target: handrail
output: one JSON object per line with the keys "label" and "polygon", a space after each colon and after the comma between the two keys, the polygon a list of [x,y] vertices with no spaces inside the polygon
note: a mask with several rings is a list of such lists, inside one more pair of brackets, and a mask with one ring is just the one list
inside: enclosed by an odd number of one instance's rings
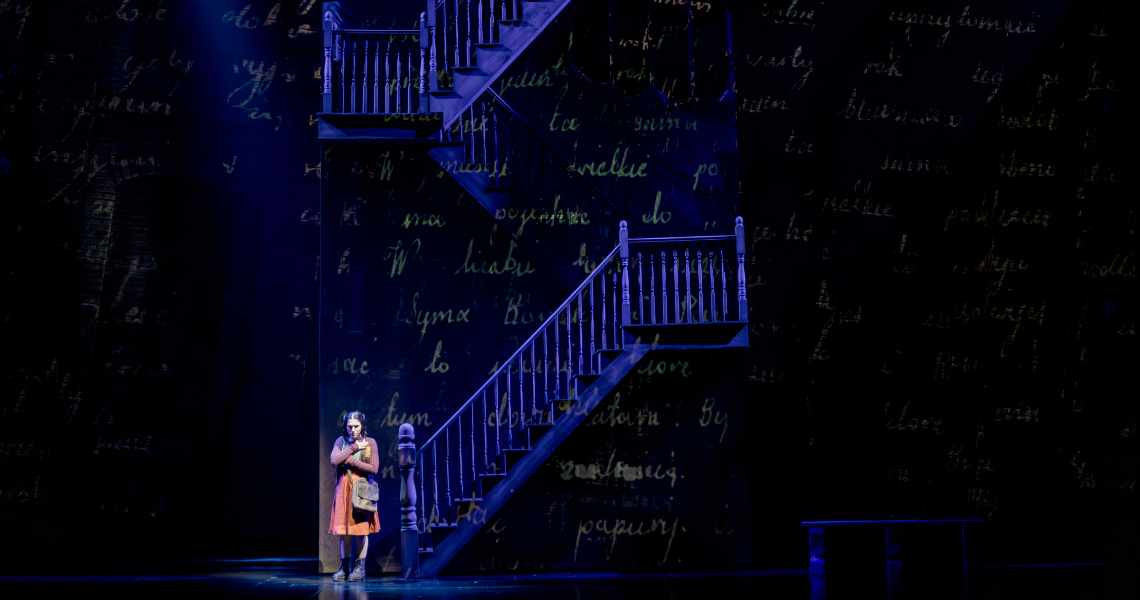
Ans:
{"label": "handrail", "polygon": [[450,419],[438,428],[430,438],[421,444],[416,454],[417,458],[453,423],[457,420],[467,407],[473,403],[505,370],[509,370],[514,361],[529,347],[548,326],[557,322],[563,310],[592,282],[594,278],[608,266],[609,262],[620,250],[620,246],[614,248],[607,256],[597,263],[598,265],[594,270],[570,295],[537,329],[519,348],[473,395],[470,399],[457,409]]}
{"label": "handrail", "polygon": [[334,35],[354,34],[375,35],[418,35],[422,33],[420,29],[399,29],[385,30],[363,29],[334,29],[333,30]]}
{"label": "handrail", "polygon": [[670,242],[693,241],[712,241],[735,240],[735,235],[719,235],[717,236],[693,236],[671,237],[635,238],[629,238],[628,243],[661,243]]}
{"label": "handrail", "polygon": [[536,137],[556,156],[568,166],[570,171],[574,172],[577,176],[589,186],[608,204],[619,214],[625,213],[615,205],[596,186],[574,167],[573,163],[569,161],[564,157],[548,142],[520,115],[495,92],[489,88],[485,91],[490,94],[508,111]]}

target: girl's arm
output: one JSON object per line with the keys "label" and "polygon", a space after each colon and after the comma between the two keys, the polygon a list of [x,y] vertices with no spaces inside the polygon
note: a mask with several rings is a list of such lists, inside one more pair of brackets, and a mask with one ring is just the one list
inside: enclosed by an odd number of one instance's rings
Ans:
{"label": "girl's arm", "polygon": [[346,449],[342,447],[344,436],[338,436],[338,438],[334,445],[330,458],[332,465],[339,465],[344,464],[349,460],[350,460],[353,453],[355,451],[353,445],[349,445]]}
{"label": "girl's arm", "polygon": [[371,438],[367,438],[367,442],[371,448],[370,456],[367,462],[358,460],[350,457],[345,463],[357,470],[373,474],[377,473],[379,469],[378,448],[375,440]]}

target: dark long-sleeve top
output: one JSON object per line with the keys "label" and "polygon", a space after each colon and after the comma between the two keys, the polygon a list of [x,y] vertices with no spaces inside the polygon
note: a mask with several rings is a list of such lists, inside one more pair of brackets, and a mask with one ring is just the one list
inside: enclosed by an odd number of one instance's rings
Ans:
{"label": "dark long-sleeve top", "polygon": [[378,472],[379,460],[378,456],[379,450],[376,442],[372,437],[365,438],[371,449],[370,458],[366,461],[354,459],[353,455],[358,449],[354,443],[345,444],[345,436],[339,436],[335,443],[330,457],[331,463],[337,467],[337,479],[341,477],[347,469],[353,469],[358,476],[372,475]]}

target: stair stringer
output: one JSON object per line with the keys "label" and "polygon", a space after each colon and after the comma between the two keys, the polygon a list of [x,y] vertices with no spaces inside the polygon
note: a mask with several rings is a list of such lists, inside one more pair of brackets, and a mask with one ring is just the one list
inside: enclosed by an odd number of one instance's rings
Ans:
{"label": "stair stringer", "polygon": [[512,496],[538,469],[557,448],[590,414],[653,347],[648,344],[639,344],[635,347],[626,348],[621,355],[612,361],[585,393],[581,395],[568,411],[557,418],[551,430],[544,434],[523,458],[508,470],[505,478],[501,481],[480,501],[479,506],[472,511],[473,516],[460,522],[456,530],[447,537],[421,565],[420,572],[423,578],[434,578],[483,527]]}
{"label": "stair stringer", "polygon": [[443,113],[443,129],[449,128],[462,113],[484,93],[569,4],[571,0],[520,1],[521,23],[499,23],[499,48],[476,48],[475,53],[478,69],[468,73],[454,73],[454,85],[450,94],[435,97],[430,100],[430,111]]}

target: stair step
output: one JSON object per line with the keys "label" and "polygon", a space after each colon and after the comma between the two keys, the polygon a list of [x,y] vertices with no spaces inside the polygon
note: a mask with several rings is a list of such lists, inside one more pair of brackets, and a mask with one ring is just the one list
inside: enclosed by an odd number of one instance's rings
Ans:
{"label": "stair step", "polygon": [[544,434],[550,430],[553,426],[552,424],[532,424],[526,426],[526,433],[524,439],[528,447],[532,447],[541,437]]}
{"label": "stair step", "polygon": [[471,511],[475,509],[481,500],[474,498],[455,498],[454,500],[456,519],[457,523],[467,518]]}
{"label": "stair step", "polygon": [[576,396],[580,396],[586,392],[589,388],[600,376],[600,374],[584,374],[573,376],[575,392]]}
{"label": "stair step", "polygon": [[500,20],[496,21],[496,24],[501,25],[515,25],[525,23],[525,21],[520,19],[509,19],[507,20]]}
{"label": "stair step", "polygon": [[497,42],[493,43],[478,43],[474,44],[475,48],[489,49],[496,48],[502,46],[502,44]]}
{"label": "stair step", "polygon": [[523,457],[529,452],[529,449],[503,449],[499,457],[499,466],[502,473],[506,473],[512,467]]}
{"label": "stair step", "polygon": [[502,481],[507,475],[500,473],[498,474],[484,474],[479,476],[480,480],[480,485],[481,497],[484,497],[493,489],[495,485]]}
{"label": "stair step", "polygon": [[443,540],[457,529],[457,523],[437,523],[431,525],[431,539],[433,548],[435,547],[439,547]]}
{"label": "stair step", "polygon": [[601,369],[605,369],[609,364],[624,352],[624,350],[618,349],[606,349],[596,351],[597,356],[598,354]]}

